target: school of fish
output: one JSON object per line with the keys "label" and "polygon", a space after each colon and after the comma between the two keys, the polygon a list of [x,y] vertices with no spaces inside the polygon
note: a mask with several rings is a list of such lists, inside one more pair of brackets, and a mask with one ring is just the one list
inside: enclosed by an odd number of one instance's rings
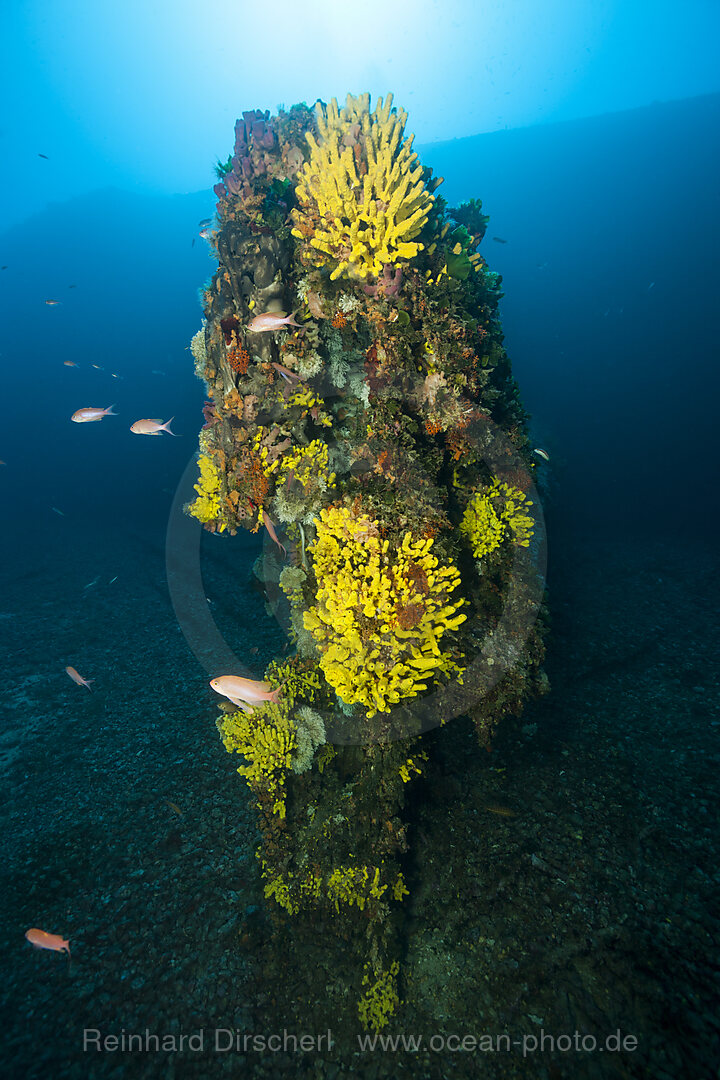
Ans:
{"label": "school of fish", "polygon": [[[210,687],[245,712],[252,713],[254,705],[264,702],[278,703],[282,687],[273,690],[268,683],[231,675],[223,675],[211,679]],[[268,311],[255,316],[247,326],[248,331],[255,333],[276,331],[285,326],[303,328],[294,320],[294,313],[288,317],[282,312]],[[38,928],[29,928],[24,936],[35,948],[70,954],[69,940]],[[130,430],[133,434],[157,436],[164,432],[174,436],[170,426],[174,417],[167,421],[143,418],[132,423]],[[107,408],[88,406],[77,409],[69,419],[78,424],[102,421],[104,417],[117,415],[112,404]],[[83,677],[74,666],[68,665],[64,670],[74,683],[91,691],[91,683],[96,680]],[[285,556],[286,550],[279,540],[272,520],[262,511],[262,521],[270,537]],[[302,381],[300,376],[276,362],[274,367],[286,382]],[[207,218],[200,223],[200,236],[211,240],[210,222]],[[175,803],[166,800],[168,806],[181,817],[183,813]],[[47,298],[46,306],[59,306],[61,301]],[[75,361],[67,360],[62,363],[67,367],[78,367]],[[97,578],[86,586],[84,591],[97,583]],[[102,370],[99,364],[91,364],[95,369]],[[53,507],[54,511],[64,517],[63,512]],[[113,373],[112,378],[122,378]]]}

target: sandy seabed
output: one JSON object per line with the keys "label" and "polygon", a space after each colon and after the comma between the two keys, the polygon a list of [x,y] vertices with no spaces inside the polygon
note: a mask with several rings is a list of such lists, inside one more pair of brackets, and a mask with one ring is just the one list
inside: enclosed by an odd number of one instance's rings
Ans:
{"label": "sandy seabed", "polygon": [[[215,731],[215,698],[176,621],[166,584],[164,534],[76,527],[64,518],[25,543],[5,537],[0,623],[5,665],[0,760],[6,797],[2,809],[2,1075],[9,1080],[236,1076],[395,1077],[711,1077],[718,1065],[718,833],[715,812],[720,739],[717,556],[701,542],[573,536],[551,542],[550,695],[502,727],[491,753],[477,747],[469,726],[460,721],[430,735],[436,750],[413,800],[401,1009],[388,1034],[422,1039],[420,1048],[360,1050],[349,1042],[273,1049],[244,1036],[325,1035],[342,1007],[342,942],[320,942],[327,960],[309,972],[306,957],[285,956],[266,916],[254,852],[258,840],[249,793]],[[220,628],[257,675],[286,644],[251,580],[254,541],[203,539],[205,583]],[[22,935],[32,925],[70,938],[73,957],[30,948]],[[533,1050],[533,1038],[571,1036],[590,1034],[603,1049],[549,1043]],[[458,1048],[462,1039],[504,1036],[496,1051]],[[72,683],[63,670],[68,663],[94,681],[92,693]],[[618,1033],[638,1041],[617,1052],[603,1040]],[[131,1033],[160,1040],[128,1049],[121,1039]],[[98,1050],[95,1032],[112,1043]]]}

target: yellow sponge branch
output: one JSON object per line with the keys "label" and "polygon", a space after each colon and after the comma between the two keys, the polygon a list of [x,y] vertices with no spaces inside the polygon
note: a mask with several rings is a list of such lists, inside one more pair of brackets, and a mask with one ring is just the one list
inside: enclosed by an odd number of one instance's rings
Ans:
{"label": "yellow sponge branch", "polygon": [[380,275],[384,266],[412,259],[423,246],[415,240],[427,221],[434,199],[423,182],[423,169],[412,149],[413,136],[402,139],[408,115],[402,110],[392,110],[392,94],[380,99],[371,114],[369,93],[356,97],[349,95],[342,111],[334,98],[327,106],[319,102],[316,111],[319,141],[309,132],[310,159],[301,171],[296,191],[299,207],[293,211],[293,236],[309,241],[305,259],[317,266],[327,266],[332,280],[345,276],[359,280]]}
{"label": "yellow sponge branch", "polygon": [[440,643],[446,633],[456,629],[467,617],[459,611],[466,601],[450,596],[460,584],[460,573],[452,563],[442,564],[432,551],[432,538],[415,538],[407,531],[398,547],[391,551],[389,541],[380,537],[378,522],[343,505],[323,509],[315,523],[318,535],[309,549],[318,585],[315,605],[304,613],[304,627],[311,632],[321,650],[320,665],[328,682],[345,704],[362,703],[370,718],[378,712],[387,712],[402,699],[416,696],[441,674],[460,671],[449,652],[441,650]]}
{"label": "yellow sponge branch", "polygon": [[487,489],[476,492],[468,503],[459,529],[468,538],[475,558],[480,559],[496,550],[507,540],[521,547],[528,547],[534,531],[534,521],[527,511],[533,504],[522,491],[496,479]]}

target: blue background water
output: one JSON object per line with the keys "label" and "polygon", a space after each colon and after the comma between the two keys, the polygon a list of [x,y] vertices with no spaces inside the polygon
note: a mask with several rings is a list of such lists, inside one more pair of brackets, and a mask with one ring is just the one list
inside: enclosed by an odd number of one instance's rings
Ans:
{"label": "blue background water", "polygon": [[[506,344],[538,444],[551,454],[547,504],[553,629],[549,659],[554,695],[528,712],[524,743],[510,725],[493,758],[466,739],[458,753],[419,817],[427,837],[413,889],[413,940],[423,946],[437,909],[449,930],[438,951],[457,972],[492,933],[520,966],[496,992],[497,1011],[516,1025],[541,1012],[550,970],[552,1001],[575,1000],[574,973],[599,957],[584,986],[604,1012],[587,1014],[599,1030],[617,1019],[642,1037],[639,1076],[659,1061],[669,1075],[709,1075],[711,1023],[694,996],[711,1002],[712,876],[716,871],[716,667],[718,346],[714,316],[720,287],[718,189],[720,95],[714,95],[417,147],[423,160],[446,178],[442,192],[451,203],[478,196],[491,220],[481,251],[503,278]],[[171,503],[196,449],[204,394],[188,346],[203,317],[197,293],[216,266],[196,231],[215,206],[210,187],[185,195],[150,195],[123,183],[56,201],[51,158],[38,207],[0,234],[0,404],[0,617],[4,664],[0,761],[5,775],[1,1027],[8,1040],[8,1077],[88,1076],[78,1037],[82,1026],[223,1024],[251,1030],[270,995],[246,984],[253,954],[262,958],[254,815],[235,765],[216,738],[207,674],[182,640],[165,581],[164,539]],[[260,537],[204,538],[205,587],[225,637],[257,670],[284,645],[249,578]],[[69,970],[63,958],[30,950],[21,936],[29,924],[69,934],[77,957]],[[94,1075],[165,1076],[159,1059],[93,1059]],[[465,871],[472,851],[479,875],[458,929],[456,896],[433,891]],[[420,992],[416,983],[402,1020],[449,1009],[449,993]],[[138,417],[171,417],[178,437],[140,438],[127,430]],[[565,888],[548,901],[531,858],[557,860]],[[469,818],[468,832],[446,830],[491,801],[516,805],[517,818]],[[481,983],[473,976],[455,1027],[463,1034],[478,1017]],[[77,426],[68,418],[79,407],[114,403],[118,416]],[[92,695],[73,685],[61,670],[69,662],[96,681]],[[514,997],[520,977],[532,985],[520,1014]],[[504,896],[493,876],[497,850],[503,853]],[[188,1075],[207,1076],[206,1066],[182,1061]],[[442,850],[441,872],[422,860]],[[228,1056],[219,1064],[229,1076],[239,1063]],[[408,973],[423,966],[410,951]]]}
{"label": "blue background water", "polygon": [[[715,412],[719,386],[717,333],[712,317],[720,284],[720,226],[715,183],[720,155],[719,95],[606,116],[489,135],[421,148],[422,159],[446,178],[442,191],[451,204],[479,196],[491,220],[481,251],[503,278],[502,315],[508,349],[538,443],[551,453],[555,509],[576,526],[611,532],[632,527],[651,535],[680,532],[709,534],[717,520]],[[134,195],[110,188],[46,209],[0,237],[2,401],[0,405],[2,513],[9,531],[43,530],[55,505],[72,521],[105,516],[162,527],[179,477],[195,450],[203,397],[187,346],[202,322],[198,291],[215,267],[196,225],[214,210],[212,191],[165,198]],[[130,436],[127,428],[140,416],[174,416],[178,439]],[[115,403],[118,417],[87,425],[70,424],[69,417],[78,407]],[[44,305],[47,297],[62,300],[55,308]]]}

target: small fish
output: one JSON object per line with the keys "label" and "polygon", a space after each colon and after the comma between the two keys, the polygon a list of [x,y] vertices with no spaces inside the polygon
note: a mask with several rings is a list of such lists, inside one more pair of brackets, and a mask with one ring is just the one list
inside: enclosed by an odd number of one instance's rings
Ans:
{"label": "small fish", "polygon": [[60,516],[66,516],[63,511],[55,507],[51,507],[51,510]]}
{"label": "small fish", "polygon": [[79,675],[79,674],[75,668],[71,666],[66,666],[65,671],[77,685],[86,686],[90,691],[90,683],[94,681],[94,679],[88,680]]}
{"label": "small fish", "polygon": [[183,812],[177,804],[170,800],[166,799],[165,801],[168,807],[175,813],[179,816],[184,816]]}
{"label": "small fish", "polygon": [[90,365],[97,370],[105,370],[99,365],[94,363]]}
{"label": "small fish", "polygon": [[38,153],[38,157],[39,157],[45,160],[49,160],[49,157],[46,155],[42,153]]}
{"label": "small fish", "polygon": [[111,373],[111,377],[118,379],[122,379],[123,377],[116,373]]}
{"label": "small fish", "polygon": [[75,284],[70,284],[68,287],[68,289],[74,289],[78,286]]}
{"label": "small fish", "polygon": [[504,239],[497,236],[493,236],[492,239],[495,242],[502,244],[507,244],[507,240]]}
{"label": "small fish", "polygon": [[98,576],[85,586],[84,587],[83,591],[84,591],[96,585],[100,579],[100,575],[98,575]]}
{"label": "small fish", "polygon": [[224,675],[210,679],[210,685],[213,690],[239,707],[244,708],[249,704],[266,701],[277,703],[281,687],[272,690],[267,682],[251,680],[231,675]]}
{"label": "small fish", "polygon": [[130,428],[131,433],[145,435],[160,435],[161,431],[165,431],[171,435],[176,435],[168,428],[174,418],[173,416],[164,424],[161,419],[141,419],[133,423]]}
{"label": "small fish", "polygon": [[195,244],[195,237],[193,237],[191,244],[191,248],[194,248]]}
{"label": "small fish", "polygon": [[166,374],[165,372],[157,369],[153,369],[150,374],[161,376],[165,376]]}
{"label": "small fish", "polygon": [[8,264],[0,266],[0,270],[4,270],[8,269]]}
{"label": "small fish", "polygon": [[283,379],[287,382],[291,384],[293,379],[299,381],[305,381],[304,378],[297,373],[292,371],[286,367],[276,362],[271,362],[271,366],[276,369]]}
{"label": "small fish", "polygon": [[78,367],[77,363],[70,360],[67,360],[63,362],[64,366],[73,367]]}
{"label": "small fish", "polygon": [[283,552],[283,556],[287,556],[287,549],[279,542],[273,523],[266,513],[261,508],[260,512],[263,522],[268,533],[271,538],[281,550]]}
{"label": "small fish", "polygon": [[62,302],[56,299],[47,299],[44,301],[47,306],[56,306],[61,304]]}
{"label": "small fish", "polygon": [[646,291],[648,292],[655,287],[655,283],[653,280],[648,286]]}
{"label": "small fish", "polygon": [[509,817],[513,817],[517,816],[515,811],[507,807],[496,805],[489,805],[484,807],[485,810],[500,816]]}
{"label": "small fish", "polygon": [[211,218],[206,218],[201,220],[198,224],[198,228],[205,228],[211,224],[212,220]]}
{"label": "small fish", "polygon": [[66,952],[70,955],[69,939],[64,939],[59,935],[52,934],[37,928],[31,928],[25,932],[25,937],[34,947],[57,951]]}
{"label": "small fish", "polygon": [[110,579],[110,580],[108,584],[112,584],[113,583],[117,580],[118,576],[117,575]]}
{"label": "small fish", "polygon": [[76,411],[71,417],[72,422],[82,423],[98,421],[107,415],[118,415],[112,411],[114,406],[112,405],[106,409],[91,407],[82,408]]}
{"label": "small fish", "polygon": [[550,457],[548,453],[544,449],[540,448],[534,448],[531,452],[542,459],[547,462],[550,462]]}
{"label": "small fish", "polygon": [[199,230],[199,236],[204,239],[210,241],[212,238],[212,234],[210,228],[206,227]]}
{"label": "small fish", "polygon": [[256,315],[247,326],[248,330],[254,333],[273,331],[279,330],[282,326],[294,326],[302,329],[301,325],[294,321],[295,311],[289,317],[282,312],[275,312],[271,311]]}

